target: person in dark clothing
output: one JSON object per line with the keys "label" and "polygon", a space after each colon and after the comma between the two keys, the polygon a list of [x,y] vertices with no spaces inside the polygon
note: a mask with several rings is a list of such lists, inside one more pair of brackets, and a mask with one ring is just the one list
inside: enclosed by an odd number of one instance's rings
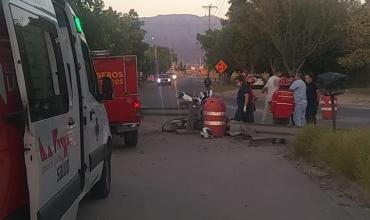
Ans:
{"label": "person in dark clothing", "polygon": [[306,113],[305,117],[308,124],[316,124],[317,121],[316,117],[318,110],[319,103],[320,99],[320,95],[316,85],[313,81],[313,78],[311,74],[306,74],[304,78],[307,86],[306,95],[307,93],[307,106]]}
{"label": "person in dark clothing", "polygon": [[234,118],[236,121],[240,121],[249,123],[253,123],[254,121],[254,107],[253,100],[250,96],[251,94],[249,85],[247,84],[245,79],[244,76],[238,76],[236,79],[236,83],[239,88],[238,94],[237,97],[237,107],[238,105],[237,111]]}

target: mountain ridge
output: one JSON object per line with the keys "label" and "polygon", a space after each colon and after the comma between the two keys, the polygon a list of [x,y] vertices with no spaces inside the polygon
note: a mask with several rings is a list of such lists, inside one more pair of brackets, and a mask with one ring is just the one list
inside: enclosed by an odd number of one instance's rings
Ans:
{"label": "mountain ridge", "polygon": [[[173,48],[175,52],[178,56],[178,60],[187,63],[199,63],[204,55],[200,45],[196,39],[196,35],[199,33],[204,34],[208,29],[208,16],[200,16],[189,14],[170,14],[168,15],[160,15],[152,17],[143,17],[139,19],[144,22],[144,29],[148,32],[143,40],[153,46],[154,45]],[[212,29],[221,29],[221,19],[212,15],[211,22]],[[151,40],[153,36],[156,40]]]}

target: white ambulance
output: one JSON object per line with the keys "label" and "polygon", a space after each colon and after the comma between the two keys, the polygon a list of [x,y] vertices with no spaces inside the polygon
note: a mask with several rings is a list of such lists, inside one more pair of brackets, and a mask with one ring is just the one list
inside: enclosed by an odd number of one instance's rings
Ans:
{"label": "white ambulance", "polygon": [[89,192],[98,197],[103,198],[109,195],[111,178],[111,135],[106,111],[102,103],[104,95],[99,92],[98,82],[90,57],[90,52],[79,20],[65,0],[0,0],[0,174],[0,219],[21,219],[25,218],[45,220],[76,219],[80,200]]}

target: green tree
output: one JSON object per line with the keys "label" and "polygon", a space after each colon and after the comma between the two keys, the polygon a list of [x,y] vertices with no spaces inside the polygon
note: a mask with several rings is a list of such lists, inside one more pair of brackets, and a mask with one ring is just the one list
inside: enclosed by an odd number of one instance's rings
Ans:
{"label": "green tree", "polygon": [[81,19],[85,35],[89,43],[90,48],[93,50],[110,50],[112,55],[137,55],[139,62],[139,68],[142,72],[144,57],[144,52],[149,48],[148,44],[144,43],[143,40],[146,33],[142,28],[143,26],[143,22],[139,20],[138,14],[133,10],[131,10],[127,13],[119,13],[112,8],[104,9],[104,2],[101,0],[88,0],[84,1],[76,0],[68,0]]}
{"label": "green tree", "polygon": [[170,69],[172,62],[176,62],[177,60],[177,55],[173,50],[166,47],[150,47],[146,52],[145,50],[143,62],[144,64],[144,72],[149,73],[157,73],[157,69],[156,71],[157,66],[155,58],[155,50],[157,51],[157,55],[158,69],[159,73],[165,72]]}
{"label": "green tree", "polygon": [[255,2],[258,10],[255,10],[255,15],[260,24],[259,27],[270,37],[271,41],[280,55],[283,63],[287,71],[293,74],[301,70],[308,58],[319,55],[328,48],[331,42],[336,40],[336,34],[339,30],[339,26],[341,19],[345,14],[341,2],[334,0],[260,0]]}
{"label": "green tree", "polygon": [[370,64],[370,7],[370,3],[366,3],[362,5],[358,1],[354,1],[352,5],[349,9],[349,14],[348,19],[346,27],[345,25],[346,38],[344,46],[345,56],[338,59],[339,63],[344,67],[351,68],[359,67],[363,67]]}
{"label": "green tree", "polygon": [[[230,0],[231,6],[228,13],[229,19],[224,24],[222,30],[209,32],[204,35],[198,35],[198,39],[206,53],[207,60],[211,66],[215,61],[221,57],[228,60],[232,67],[237,69],[241,69],[249,73],[265,71],[269,69],[273,72],[279,69],[283,69],[292,74],[307,69],[311,69],[309,64],[316,63],[320,59],[327,59],[323,56],[329,54],[335,56],[341,53],[337,52],[341,47],[337,42],[343,41],[343,32],[342,27],[345,23],[347,1],[328,0]],[[326,63],[331,63],[336,58],[328,60]]]}

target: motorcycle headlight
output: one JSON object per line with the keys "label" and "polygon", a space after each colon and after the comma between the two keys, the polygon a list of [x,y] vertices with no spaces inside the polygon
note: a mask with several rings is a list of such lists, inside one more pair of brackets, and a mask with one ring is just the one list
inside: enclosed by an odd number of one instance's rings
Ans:
{"label": "motorcycle headlight", "polygon": [[171,79],[168,79],[168,82],[171,82]]}
{"label": "motorcycle headlight", "polygon": [[157,79],[157,82],[160,83],[162,81],[159,79]]}

